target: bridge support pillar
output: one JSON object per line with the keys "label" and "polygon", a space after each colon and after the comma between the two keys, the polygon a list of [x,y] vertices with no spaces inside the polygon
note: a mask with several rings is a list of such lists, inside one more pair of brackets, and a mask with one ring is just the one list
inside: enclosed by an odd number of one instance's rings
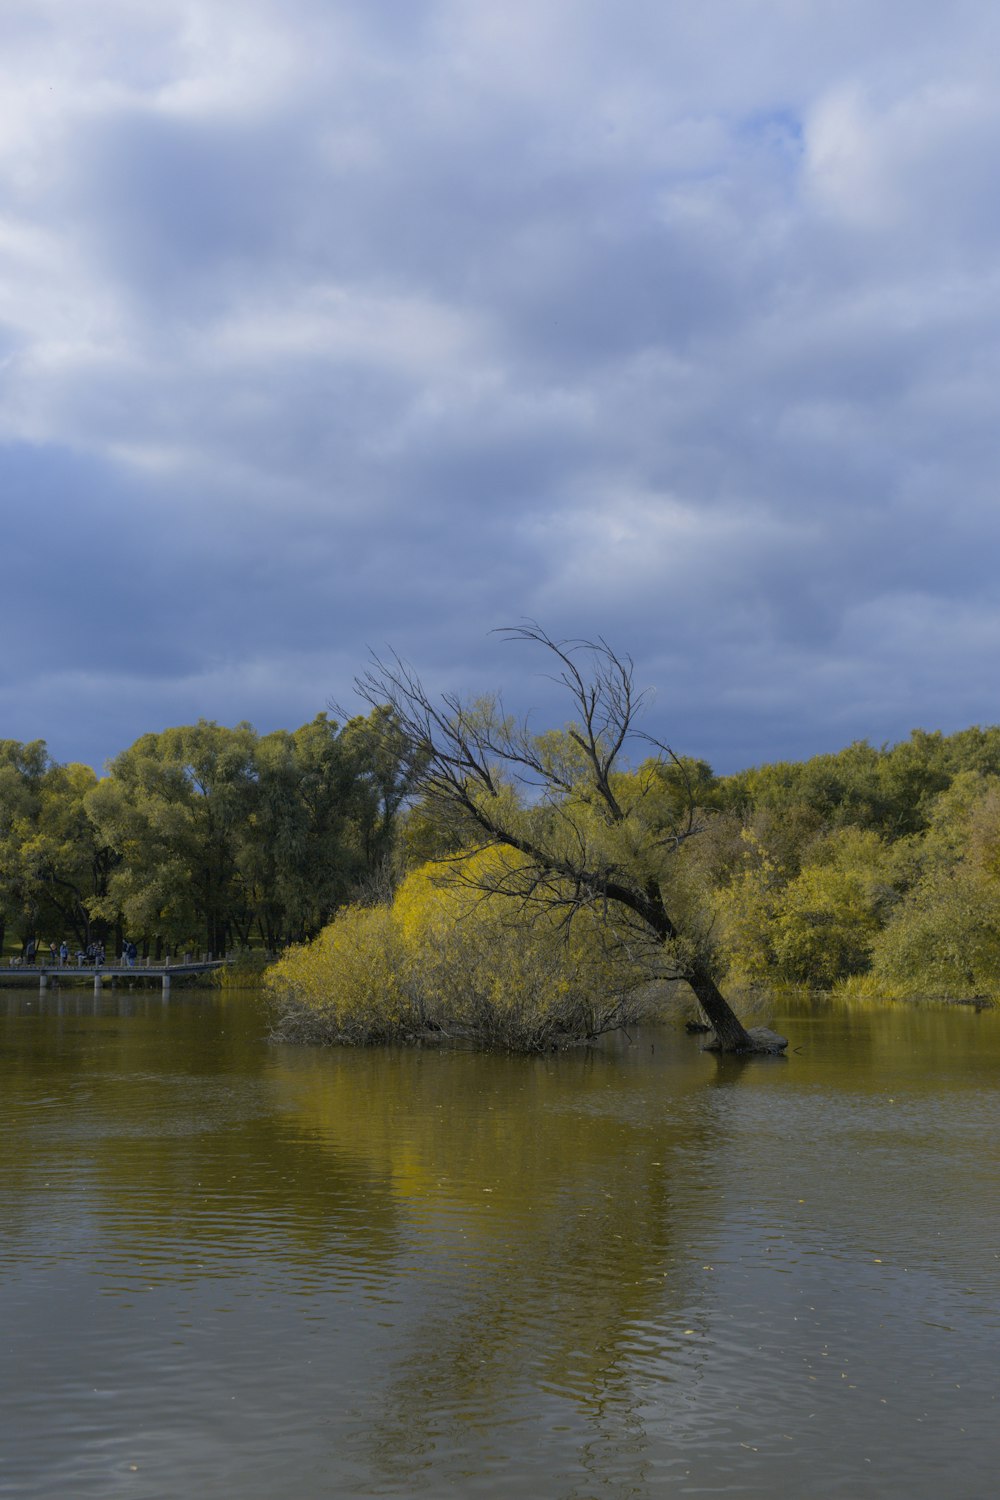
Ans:
{"label": "bridge support pillar", "polygon": [[95,995],[100,995],[102,991],[102,976],[100,971],[96,971],[94,978],[94,991]]}
{"label": "bridge support pillar", "polygon": [[40,990],[45,990],[48,986],[48,976],[43,970],[39,976],[39,986]]}
{"label": "bridge support pillar", "polygon": [[165,998],[169,993],[171,981],[169,973],[164,973],[162,977],[162,992]]}

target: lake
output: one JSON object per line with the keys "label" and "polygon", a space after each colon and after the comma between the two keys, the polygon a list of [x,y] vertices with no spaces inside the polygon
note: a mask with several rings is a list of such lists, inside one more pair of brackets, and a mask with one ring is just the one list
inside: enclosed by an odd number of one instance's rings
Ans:
{"label": "lake", "polygon": [[717,1059],[676,1029],[649,1028],[591,1051],[532,1060],[452,1052],[311,1050],[269,1044],[260,1001],[235,993],[64,989],[0,991],[2,1416],[0,1496],[137,1500],[488,1496],[493,1500],[634,1500],[650,1496],[985,1500],[996,1493],[1000,1431],[1000,1011],[787,1001],[773,1019],[792,1044],[788,1058]]}

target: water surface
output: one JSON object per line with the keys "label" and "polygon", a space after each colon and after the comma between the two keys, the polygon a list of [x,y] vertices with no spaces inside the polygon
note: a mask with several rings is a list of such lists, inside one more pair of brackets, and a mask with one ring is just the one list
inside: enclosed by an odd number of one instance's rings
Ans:
{"label": "water surface", "polygon": [[68,988],[55,992],[0,990],[0,1299],[5,1357],[0,1378],[0,1495],[81,1500],[400,1496],[619,1500],[657,1495],[982,1500],[996,1493],[1000,1373],[1000,1014],[957,1007],[798,1007],[776,1019],[796,1050],[786,1059],[716,1060],[685,1035],[658,1028],[587,1054],[528,1060],[433,1052],[349,1052],[273,1047],[254,997],[124,990],[101,997]]}

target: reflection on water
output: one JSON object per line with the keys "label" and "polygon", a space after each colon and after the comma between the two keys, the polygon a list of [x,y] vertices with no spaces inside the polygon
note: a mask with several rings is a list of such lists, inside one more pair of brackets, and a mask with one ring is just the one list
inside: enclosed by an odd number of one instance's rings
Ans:
{"label": "reflection on water", "polygon": [[14,992],[0,991],[3,1216],[0,1231],[0,1290],[6,1339],[0,1495],[99,1497],[457,1496],[640,1497],[667,1490],[690,1496],[989,1496],[997,1461],[998,1185],[1000,1014],[955,1008],[800,1007],[778,1019],[797,1050],[786,1059],[716,1060],[685,1036],[656,1030],[592,1053],[534,1061],[431,1052],[315,1051],[268,1046],[254,997]]}

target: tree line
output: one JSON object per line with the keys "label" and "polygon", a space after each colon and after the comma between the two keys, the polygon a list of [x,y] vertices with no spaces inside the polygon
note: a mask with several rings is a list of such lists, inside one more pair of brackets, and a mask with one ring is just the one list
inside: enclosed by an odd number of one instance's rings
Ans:
{"label": "tree line", "polygon": [[917,730],[901,744],[877,748],[863,742],[798,763],[775,763],[719,778],[705,762],[679,756],[641,730],[632,664],[603,642],[559,642],[532,624],[507,634],[542,649],[568,697],[568,723],[540,732],[508,715],[498,697],[435,699],[401,660],[376,661],[357,685],[371,703],[387,705],[397,725],[422,752],[414,780],[415,799],[401,826],[399,872],[409,872],[393,899],[376,908],[347,907],[313,944],[292,950],[269,978],[283,1006],[282,1035],[357,1042],[445,1030],[493,1045],[535,1048],[595,1035],[641,1013],[652,980],[684,980],[722,1051],[775,1050],[784,1040],[747,1027],[745,1002],[785,984],[883,995],[974,996],[1000,994],[1000,728],[972,728],[950,736]]}
{"label": "tree line", "polygon": [[385,709],[339,724],[324,713],[297,730],[260,735],[246,722],[230,729],[208,721],[144,735],[110,762],[101,779],[87,765],[54,763],[43,742],[0,741],[0,944],[69,940],[81,949],[98,940],[116,952],[125,934],[154,956],[187,950],[219,953],[253,945],[273,950],[314,936],[342,905],[376,890],[396,846],[397,822],[413,776],[409,746]]}
{"label": "tree line", "polygon": [[372,711],[340,724],[324,713],[297,730],[260,735],[247,723],[229,729],[207,721],[142,736],[98,777],[87,766],[55,764],[42,742],[0,741],[0,944],[100,941],[115,952],[125,933],[147,952],[290,950],[271,982],[286,1001],[285,1033],[361,1041],[455,1026],[495,1045],[546,1046],[620,1025],[634,1015],[652,980],[684,980],[724,1048],[746,1048],[743,999],[785,983],[882,995],[992,995],[1000,993],[1000,727],[971,728],[949,736],[918,730],[897,746],[855,743],[838,753],[717,776],[706,762],[679,755],[646,735],[630,662],[601,642],[558,642],[532,625],[510,634],[545,653],[567,695],[564,725],[539,730],[508,715],[498,697],[433,699],[401,661],[376,664],[357,684]]}
{"label": "tree line", "polygon": [[972,727],[949,736],[917,730],[899,744],[877,748],[863,742],[804,762],[767,765],[710,783],[706,799],[711,807],[701,848],[692,854],[708,895],[713,944],[730,983],[741,987],[786,983],[886,997],[935,996],[958,998],[1000,995],[1000,727]]}

